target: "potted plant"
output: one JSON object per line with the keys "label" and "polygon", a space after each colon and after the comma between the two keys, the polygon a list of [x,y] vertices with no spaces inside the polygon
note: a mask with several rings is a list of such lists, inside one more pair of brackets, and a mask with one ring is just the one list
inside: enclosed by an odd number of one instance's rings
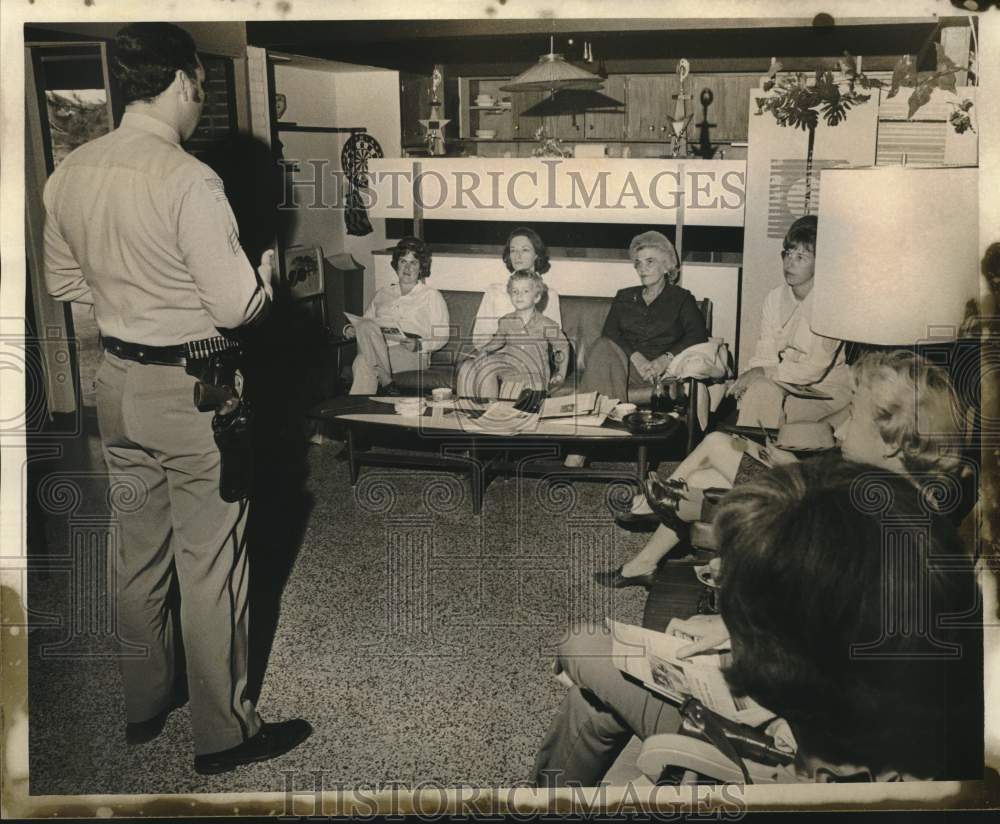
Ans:
{"label": "potted plant", "polygon": [[[840,76],[836,78],[831,70],[817,69],[813,75],[800,72],[779,77],[782,67],[781,62],[773,61],[762,89],[769,95],[756,98],[757,116],[770,111],[779,125],[800,128],[808,132],[805,207],[808,214],[812,185],[812,169],[815,133],[821,117],[828,126],[836,126],[845,120],[853,108],[868,101],[872,90],[887,87],[883,81],[869,77],[859,70],[853,57],[846,52],[840,60]],[[908,103],[908,117],[912,118],[918,110],[929,102],[935,88],[957,93],[955,74],[961,69],[945,54],[941,44],[935,43],[937,63],[934,71],[917,71],[915,61],[908,55],[900,59],[894,68],[887,99],[894,97],[904,87],[913,88]],[[954,129],[960,133],[973,128],[969,113],[973,106],[971,99],[952,102],[953,110],[950,121]]]}

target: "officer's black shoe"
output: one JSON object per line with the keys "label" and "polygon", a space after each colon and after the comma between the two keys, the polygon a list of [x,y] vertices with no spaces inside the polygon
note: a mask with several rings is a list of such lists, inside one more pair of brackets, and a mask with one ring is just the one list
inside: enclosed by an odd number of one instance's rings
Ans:
{"label": "officer's black shoe", "polygon": [[257,734],[235,747],[214,753],[196,756],[194,766],[197,773],[204,775],[218,774],[230,771],[241,765],[268,760],[288,752],[304,741],[313,731],[311,725],[301,718],[277,723],[263,723]]}
{"label": "officer's black shoe", "polygon": [[150,742],[160,735],[164,728],[167,718],[172,711],[184,705],[187,701],[187,690],[182,688],[176,691],[169,706],[156,716],[141,722],[126,722],[125,737],[127,746],[137,746]]}

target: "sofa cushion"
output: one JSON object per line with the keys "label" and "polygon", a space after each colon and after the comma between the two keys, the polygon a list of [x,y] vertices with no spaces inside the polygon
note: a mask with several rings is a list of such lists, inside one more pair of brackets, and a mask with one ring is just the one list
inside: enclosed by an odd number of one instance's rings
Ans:
{"label": "sofa cushion", "polygon": [[[399,389],[407,391],[425,391],[436,386],[449,386],[455,388],[457,354],[467,347],[482,298],[482,292],[441,290],[449,310],[450,334],[448,344],[431,354],[431,369],[422,374],[418,372],[396,373],[393,380]],[[586,353],[600,335],[611,304],[611,297],[559,296],[563,329],[571,344],[574,355],[568,374],[581,372],[586,362]]]}
{"label": "sofa cushion", "polygon": [[[394,382],[400,390],[427,392],[432,388],[448,386],[455,389],[457,353],[468,347],[477,312],[482,300],[482,292],[442,290],[441,293],[449,309],[450,331],[448,343],[431,354],[431,368],[422,372],[416,371],[394,374]],[[600,335],[612,301],[611,297],[575,296],[559,295],[563,329],[574,351],[568,375],[583,372],[589,350]],[[709,332],[711,329],[711,302],[706,300],[698,304],[708,319]]]}

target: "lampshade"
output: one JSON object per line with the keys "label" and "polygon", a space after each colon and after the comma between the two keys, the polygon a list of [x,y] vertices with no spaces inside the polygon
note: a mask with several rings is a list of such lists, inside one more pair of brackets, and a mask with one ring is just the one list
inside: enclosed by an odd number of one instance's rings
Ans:
{"label": "lampshade", "polygon": [[824,170],[821,175],[812,328],[817,334],[844,340],[883,345],[906,345],[933,338],[953,337],[964,318],[967,303],[978,296],[978,170],[974,168],[896,168]]}
{"label": "lampshade", "polygon": [[554,53],[550,47],[550,53],[541,56],[538,62],[519,75],[510,83],[501,87],[501,91],[521,92],[530,91],[554,91],[560,89],[587,89],[596,90],[602,86],[602,78],[567,62],[561,54]]}

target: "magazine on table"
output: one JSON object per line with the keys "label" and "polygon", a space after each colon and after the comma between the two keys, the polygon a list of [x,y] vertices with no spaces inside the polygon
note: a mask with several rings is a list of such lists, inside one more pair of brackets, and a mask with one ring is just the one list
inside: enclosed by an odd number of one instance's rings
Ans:
{"label": "magazine on table", "polygon": [[547,398],[542,404],[539,414],[539,419],[575,417],[591,415],[599,411],[598,392],[594,391],[587,393]]}
{"label": "magazine on table", "polygon": [[611,411],[619,404],[618,400],[599,395],[597,403],[593,411],[588,414],[583,414],[572,417],[565,417],[549,418],[545,423],[550,426],[559,426],[564,425],[576,428],[583,427],[601,427],[610,416]]}
{"label": "magazine on table", "polygon": [[734,696],[726,683],[723,670],[730,660],[730,652],[703,653],[684,659],[678,658],[677,653],[681,648],[704,637],[703,627],[700,623],[674,618],[663,633],[606,619],[612,634],[612,660],[617,668],[640,681],[649,689],[678,704],[690,697],[697,698],[708,708],[734,721],[757,726],[773,718],[774,714],[747,697]]}
{"label": "magazine on table", "polygon": [[[390,342],[401,342],[408,339],[419,339],[419,335],[401,330],[399,326],[392,319],[379,318],[377,317],[373,319],[379,325],[385,339]],[[364,318],[345,311],[344,314],[351,325],[355,325]]]}

